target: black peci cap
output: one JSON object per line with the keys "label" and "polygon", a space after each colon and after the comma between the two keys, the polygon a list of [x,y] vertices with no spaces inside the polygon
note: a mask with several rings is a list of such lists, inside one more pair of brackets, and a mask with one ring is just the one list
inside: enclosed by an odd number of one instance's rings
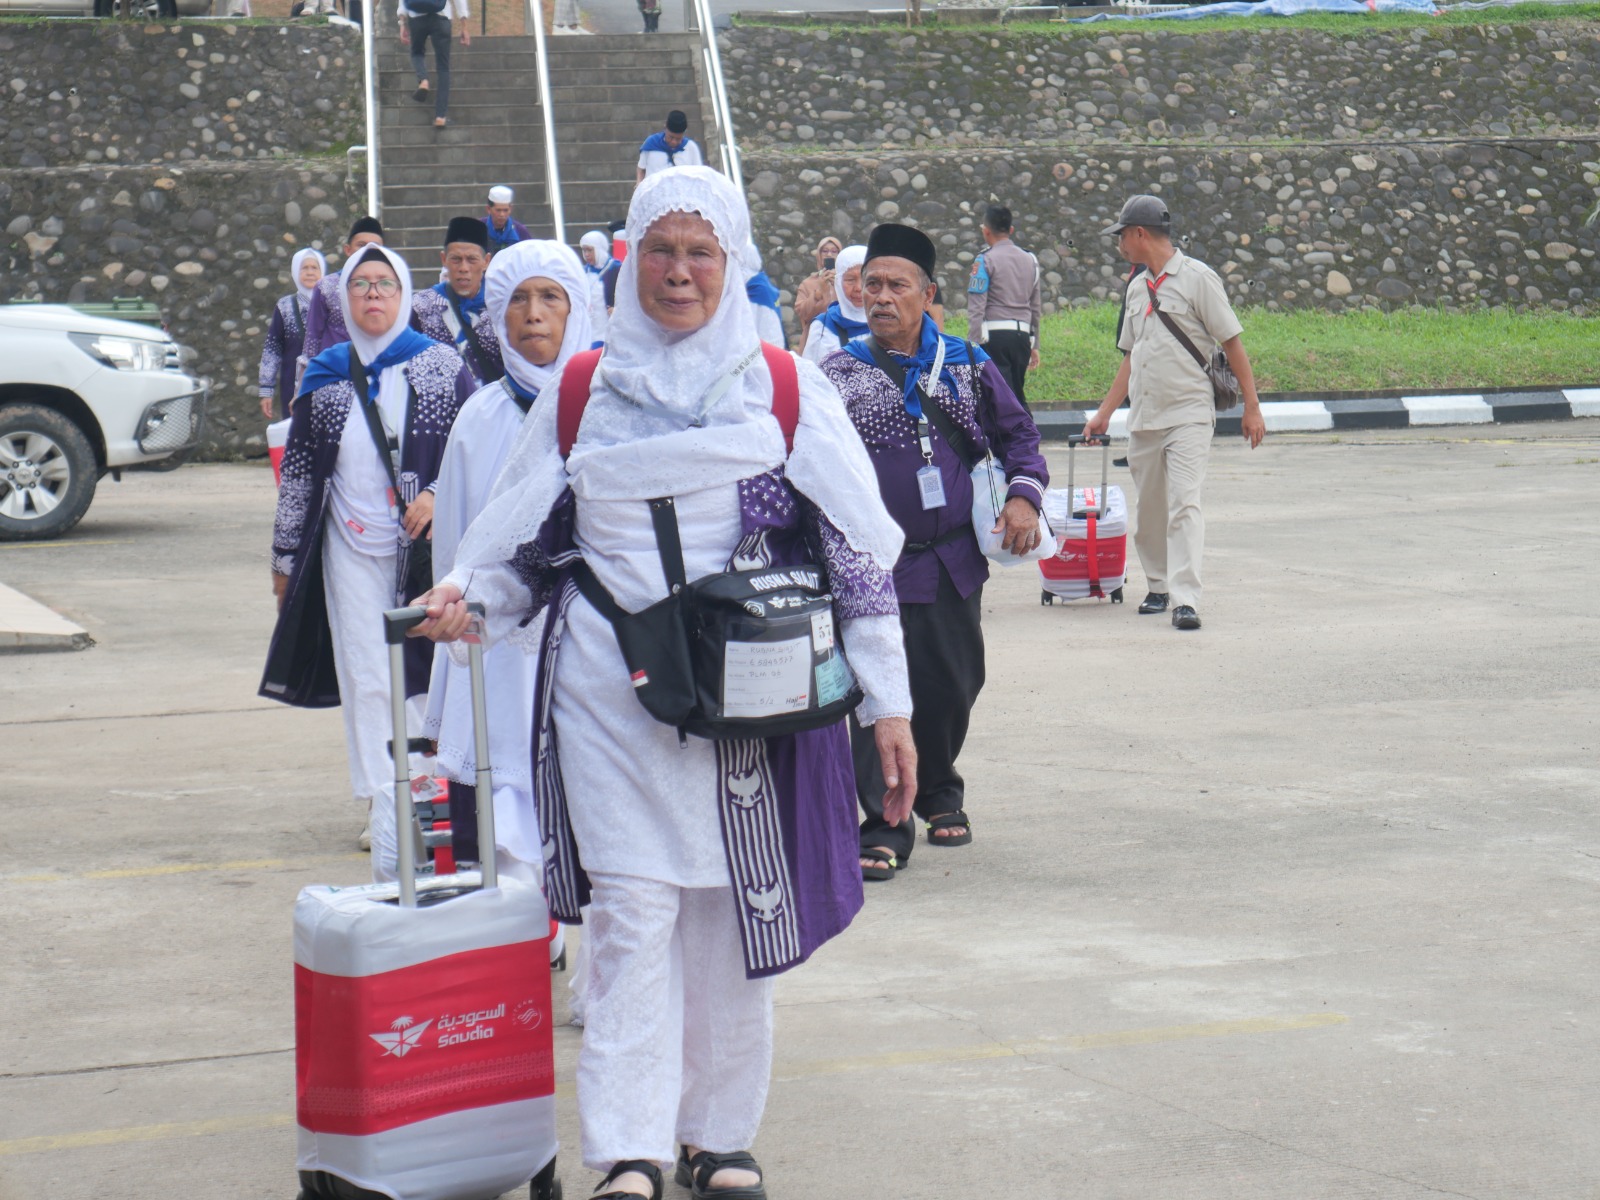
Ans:
{"label": "black peci cap", "polygon": [[365,233],[377,234],[381,239],[383,235],[383,228],[377,218],[367,215],[359,218],[352,224],[347,240],[347,244],[353,241],[359,235]]}
{"label": "black peci cap", "polygon": [[459,216],[451,219],[448,224],[445,236],[445,246],[456,243],[466,243],[475,245],[487,251],[489,244],[488,228],[484,221],[471,217]]}
{"label": "black peci cap", "polygon": [[670,132],[680,134],[686,132],[688,124],[686,114],[679,110],[673,110],[668,113],[666,120],[666,129]]}
{"label": "black peci cap", "polygon": [[894,257],[906,259],[919,266],[931,280],[934,274],[936,263],[936,250],[933,242],[921,231],[909,226],[898,224],[882,224],[874,228],[868,238],[865,264],[878,257]]}

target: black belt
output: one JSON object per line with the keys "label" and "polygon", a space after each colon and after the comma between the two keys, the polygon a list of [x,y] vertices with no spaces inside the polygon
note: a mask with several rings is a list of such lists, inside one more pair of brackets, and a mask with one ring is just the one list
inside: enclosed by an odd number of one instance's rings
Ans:
{"label": "black belt", "polygon": [[957,527],[929,541],[904,543],[903,554],[914,554],[923,552],[941,545],[945,545],[960,539],[968,533],[971,528],[970,524]]}

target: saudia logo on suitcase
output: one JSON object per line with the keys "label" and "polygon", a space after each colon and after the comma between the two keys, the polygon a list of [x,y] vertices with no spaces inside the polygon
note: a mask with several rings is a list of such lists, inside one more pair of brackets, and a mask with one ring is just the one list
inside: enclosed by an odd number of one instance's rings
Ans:
{"label": "saudia logo on suitcase", "polygon": [[[395,1020],[387,1031],[367,1035],[383,1049],[383,1055],[402,1057],[422,1045],[423,1035],[430,1026],[435,1027],[437,1049],[492,1039],[495,1035],[494,1022],[506,1017],[507,1005],[501,1002],[496,1008],[431,1018],[418,1024],[413,1016],[403,1015]],[[543,1014],[536,1000],[526,999],[517,1006],[512,1018],[522,1029],[535,1030],[542,1024]]]}

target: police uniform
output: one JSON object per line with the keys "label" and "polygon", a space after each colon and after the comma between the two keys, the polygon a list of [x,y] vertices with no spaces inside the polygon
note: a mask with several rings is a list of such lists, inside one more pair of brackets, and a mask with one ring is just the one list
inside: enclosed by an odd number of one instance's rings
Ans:
{"label": "police uniform", "polygon": [[1027,367],[1033,350],[1038,347],[1041,317],[1040,267],[1034,255],[1021,249],[1009,237],[998,240],[974,260],[968,290],[968,321],[973,340],[982,344],[1016,395],[1026,406],[1025,387]]}

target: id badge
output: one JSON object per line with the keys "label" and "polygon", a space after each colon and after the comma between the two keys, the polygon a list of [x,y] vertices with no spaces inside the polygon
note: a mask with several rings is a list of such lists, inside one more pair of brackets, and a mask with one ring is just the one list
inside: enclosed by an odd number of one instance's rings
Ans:
{"label": "id badge", "polygon": [[947,504],[940,469],[930,463],[917,471],[917,479],[922,505],[924,511],[941,508]]}

